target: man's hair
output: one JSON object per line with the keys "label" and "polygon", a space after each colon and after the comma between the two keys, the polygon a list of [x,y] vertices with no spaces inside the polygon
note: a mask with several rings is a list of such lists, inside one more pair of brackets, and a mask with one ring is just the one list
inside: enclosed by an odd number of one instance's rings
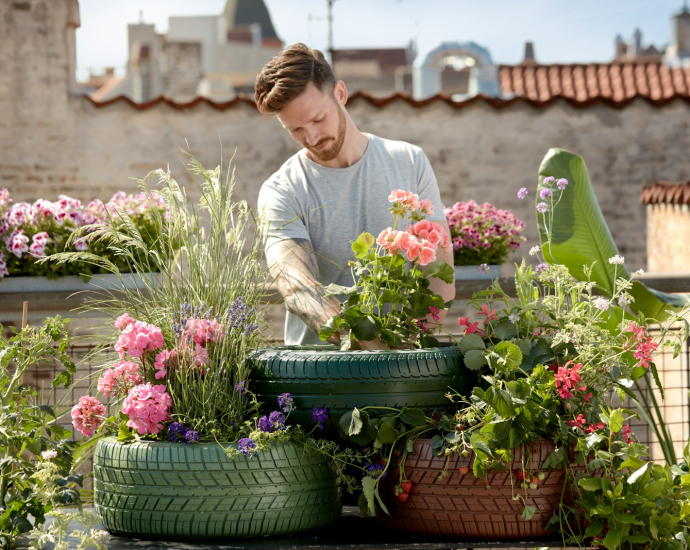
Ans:
{"label": "man's hair", "polygon": [[301,42],[290,46],[282,51],[268,62],[257,77],[255,85],[255,101],[260,112],[264,114],[277,114],[290,102],[302,93],[307,87],[309,83],[313,83],[320,92],[327,91],[332,93],[336,80],[331,68],[321,51],[310,48]]}

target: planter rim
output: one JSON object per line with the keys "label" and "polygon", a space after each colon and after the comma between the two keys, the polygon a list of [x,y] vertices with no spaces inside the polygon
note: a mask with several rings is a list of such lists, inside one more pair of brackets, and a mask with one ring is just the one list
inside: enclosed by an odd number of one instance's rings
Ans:
{"label": "planter rim", "polygon": [[433,348],[415,349],[385,350],[353,350],[341,351],[334,345],[327,345],[301,346],[297,345],[275,346],[265,346],[257,349],[254,353],[259,353],[267,351],[293,351],[317,353],[329,353],[335,355],[343,355],[350,354],[367,355],[371,354],[382,355],[410,355],[433,352],[437,350],[451,351],[460,350],[459,346],[448,343],[442,343],[447,345]]}
{"label": "planter rim", "polygon": [[[108,273],[106,274],[93,274],[86,283],[80,275],[69,275],[60,277],[56,279],[49,279],[44,276],[11,276],[0,279],[0,293],[35,292],[58,292],[92,290],[116,290],[120,288],[134,289],[143,287],[142,275],[138,273],[126,273],[116,274]],[[158,282],[159,273],[146,274]]]}
{"label": "planter rim", "polygon": [[[143,440],[127,442],[118,442],[115,435],[103,437],[97,443],[106,442],[110,444],[115,443],[122,447],[130,447],[135,448],[135,446],[160,447],[166,447],[182,449],[186,449],[192,452],[194,448],[207,447],[223,447],[221,448],[231,447],[237,450],[239,442],[200,442],[189,445],[181,442]],[[299,445],[291,439],[290,440],[281,442],[273,440],[269,441],[269,446],[290,445]]]}

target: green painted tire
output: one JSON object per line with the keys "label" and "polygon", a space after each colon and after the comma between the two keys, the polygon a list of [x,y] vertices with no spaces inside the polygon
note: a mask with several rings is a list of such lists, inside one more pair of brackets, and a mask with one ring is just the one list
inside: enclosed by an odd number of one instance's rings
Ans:
{"label": "green painted tire", "polygon": [[95,508],[105,528],[112,533],[130,536],[185,539],[248,537],[294,533],[319,528],[334,522],[341,514],[342,487],[340,478],[335,475],[322,455],[305,453],[301,447],[291,442],[278,444],[250,459],[243,457],[229,459],[218,444],[196,444],[188,446],[180,443],[152,442],[121,444],[114,438],[105,438],[97,444],[94,455],[94,488]]}
{"label": "green painted tire", "polygon": [[266,411],[277,409],[277,396],[288,391],[293,396],[296,408],[290,417],[290,423],[298,423],[308,430],[315,426],[310,416],[314,407],[326,407],[330,413],[325,431],[332,433],[337,430],[337,423],[341,415],[355,407],[373,406],[384,407],[418,407],[427,412],[452,409],[453,405],[445,396],[451,388],[464,395],[469,395],[477,382],[476,374],[465,367],[460,350],[456,345],[419,350],[355,351],[343,352],[322,347],[283,346],[259,349],[251,358],[252,366],[251,389],[263,403]]}

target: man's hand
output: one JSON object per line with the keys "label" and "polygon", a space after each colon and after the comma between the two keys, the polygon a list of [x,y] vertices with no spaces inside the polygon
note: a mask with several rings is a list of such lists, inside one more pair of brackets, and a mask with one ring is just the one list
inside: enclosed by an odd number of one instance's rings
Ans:
{"label": "man's hand", "polygon": [[[332,316],[337,316],[340,311],[340,303],[335,296],[324,297],[324,287],[319,281],[319,272],[315,254],[312,249],[310,240],[304,239],[285,239],[268,247],[266,254],[270,272],[276,283],[279,291],[285,302],[288,311],[296,315],[311,329],[318,334],[321,326],[327,322]],[[339,345],[340,341],[340,333],[335,333],[329,338],[329,342]]]}

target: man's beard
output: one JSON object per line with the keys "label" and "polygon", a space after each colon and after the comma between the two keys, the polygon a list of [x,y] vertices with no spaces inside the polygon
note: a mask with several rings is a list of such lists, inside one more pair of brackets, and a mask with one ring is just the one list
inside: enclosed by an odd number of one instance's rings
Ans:
{"label": "man's beard", "polygon": [[[337,137],[333,140],[333,138],[326,138],[313,146],[303,145],[315,157],[319,160],[325,162],[330,161],[336,158],[342,148],[344,142],[346,130],[346,118],[343,112],[342,108],[338,108],[339,118],[337,133]],[[314,148],[323,145],[324,141],[334,140],[334,141],[332,146],[323,150],[317,150]]]}

